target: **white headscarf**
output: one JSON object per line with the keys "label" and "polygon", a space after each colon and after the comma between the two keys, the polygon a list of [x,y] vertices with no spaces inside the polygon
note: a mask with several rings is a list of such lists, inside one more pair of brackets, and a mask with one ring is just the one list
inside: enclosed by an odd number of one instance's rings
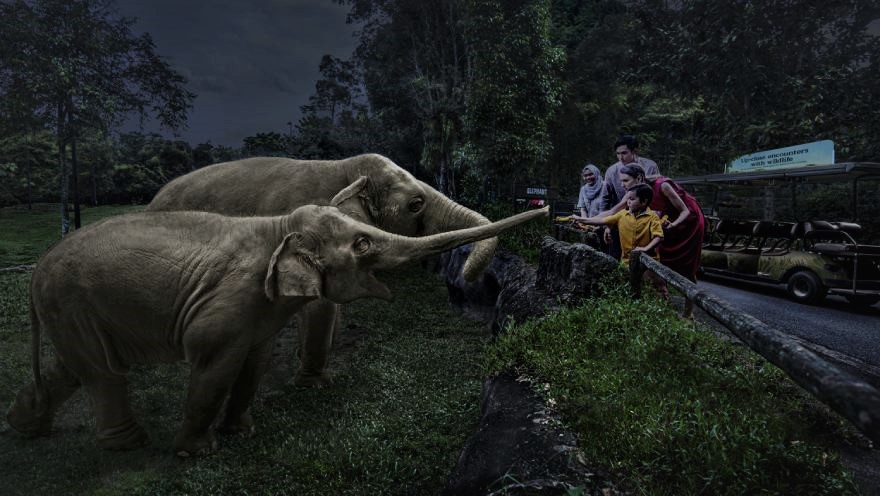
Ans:
{"label": "white headscarf", "polygon": [[592,185],[585,184],[581,187],[590,201],[594,200],[601,192],[603,184],[603,179],[598,167],[593,164],[588,164],[582,169],[582,174],[589,170],[594,174],[596,179]]}

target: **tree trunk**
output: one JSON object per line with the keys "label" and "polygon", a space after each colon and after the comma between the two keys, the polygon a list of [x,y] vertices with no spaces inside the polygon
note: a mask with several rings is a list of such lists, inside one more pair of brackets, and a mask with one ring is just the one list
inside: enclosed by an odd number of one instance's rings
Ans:
{"label": "tree trunk", "polygon": [[32,171],[33,155],[31,147],[31,134],[30,131],[27,135],[26,150],[27,158],[25,171],[26,173],[26,193],[27,209],[32,211]]}
{"label": "tree trunk", "polygon": [[66,152],[66,144],[60,135],[58,141],[59,166],[60,170],[59,176],[60,184],[61,230],[62,239],[69,231],[70,227],[69,214],[67,206],[69,199],[69,177],[65,158]]}
{"label": "tree trunk", "polygon": [[92,207],[98,207],[97,187],[96,172],[95,160],[90,165],[90,174],[92,194]]}
{"label": "tree trunk", "polygon": [[58,142],[59,172],[59,187],[61,215],[61,237],[63,238],[69,231],[69,214],[67,206],[69,198],[69,180],[66,161],[65,122],[65,113],[63,103],[57,103],[57,121],[56,134]]}
{"label": "tree trunk", "polygon": [[71,139],[71,147],[72,183],[74,210],[74,228],[78,230],[81,226],[81,218],[80,201],[78,185],[78,168],[76,140],[75,134]]}
{"label": "tree trunk", "polygon": [[444,152],[441,152],[439,160],[439,191],[445,195],[449,196],[448,180],[447,167],[448,167]]}
{"label": "tree trunk", "polygon": [[27,183],[26,187],[27,209],[32,211],[32,165],[29,161],[26,166],[26,179]]}

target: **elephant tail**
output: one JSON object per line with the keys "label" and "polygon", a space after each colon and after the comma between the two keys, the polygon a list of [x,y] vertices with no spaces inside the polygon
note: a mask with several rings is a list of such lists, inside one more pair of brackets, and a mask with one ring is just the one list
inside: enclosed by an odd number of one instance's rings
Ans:
{"label": "elephant tail", "polygon": [[31,295],[29,306],[29,311],[31,320],[32,342],[32,362],[34,378],[34,382],[21,389],[7,412],[6,417],[9,426],[16,431],[28,437],[32,437],[48,433],[51,426],[51,412],[49,408],[50,397],[49,393],[44,387],[40,364],[41,338],[41,330]]}
{"label": "elephant tail", "polygon": [[35,403],[38,409],[42,406],[47,404],[48,399],[43,384],[41,370],[41,349],[42,345],[41,338],[41,329],[39,320],[35,308],[32,293],[29,299],[29,309],[31,325],[32,369],[34,380]]}

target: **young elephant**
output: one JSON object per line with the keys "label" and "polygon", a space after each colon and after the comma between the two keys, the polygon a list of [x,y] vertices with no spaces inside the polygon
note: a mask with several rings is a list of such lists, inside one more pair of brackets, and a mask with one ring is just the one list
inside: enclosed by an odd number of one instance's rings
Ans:
{"label": "young elephant", "polygon": [[[175,452],[182,457],[210,452],[216,443],[210,429],[227,395],[229,399],[219,428],[224,432],[250,432],[254,426],[248,410],[260,379],[269,364],[274,335],[291,316],[306,303],[320,297],[339,303],[365,297],[391,298],[389,290],[373,276],[373,270],[389,268],[469,242],[493,236],[506,229],[542,215],[547,211],[530,211],[493,224],[419,238],[392,235],[346,216],[333,207],[304,206],[285,216],[236,218],[201,212],[168,212],[122,215],[76,231],[41,257],[31,280],[32,345],[34,381],[21,390],[6,416],[11,427],[27,435],[46,435],[61,404],[80,386],[87,390],[96,416],[98,444],[107,449],[130,449],[144,444],[148,437],[134,419],[127,397],[126,374],[132,364],[186,361],[192,366],[183,422],[174,442]],[[50,335],[57,357],[44,374],[40,374],[40,330]]]}
{"label": "young elephant", "polygon": [[[279,157],[258,157],[217,164],[202,168],[175,179],[162,188],[148,206],[148,211],[174,211],[183,210],[204,211],[236,216],[259,215],[283,215],[302,205],[325,205],[342,191],[350,192],[333,205],[352,216],[388,232],[408,236],[423,236],[490,223],[485,217],[452,201],[440,192],[420,181],[386,157],[375,154],[366,154],[339,160],[296,160]],[[340,308],[325,298],[307,304],[299,313],[299,352],[300,364],[293,381],[296,385],[308,387],[323,386],[331,382],[327,367]],[[463,276],[468,280],[475,280],[492,261],[497,240],[493,238],[476,243],[463,268]],[[366,181],[353,188],[360,177],[366,177]]]}

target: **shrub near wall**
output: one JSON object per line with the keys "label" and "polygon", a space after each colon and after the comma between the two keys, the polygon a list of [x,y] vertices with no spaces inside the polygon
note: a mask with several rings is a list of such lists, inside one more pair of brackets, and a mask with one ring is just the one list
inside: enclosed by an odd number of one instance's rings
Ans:
{"label": "shrub near wall", "polygon": [[508,330],[488,352],[487,363],[491,373],[515,366],[549,384],[548,393],[580,437],[584,457],[611,470],[623,484],[639,494],[855,494],[857,490],[833,450],[810,440],[843,429],[842,422],[811,400],[772,365],[742,347],[722,340],[679,319],[666,303],[652,296],[635,302],[624,285],[607,285],[606,296]]}

